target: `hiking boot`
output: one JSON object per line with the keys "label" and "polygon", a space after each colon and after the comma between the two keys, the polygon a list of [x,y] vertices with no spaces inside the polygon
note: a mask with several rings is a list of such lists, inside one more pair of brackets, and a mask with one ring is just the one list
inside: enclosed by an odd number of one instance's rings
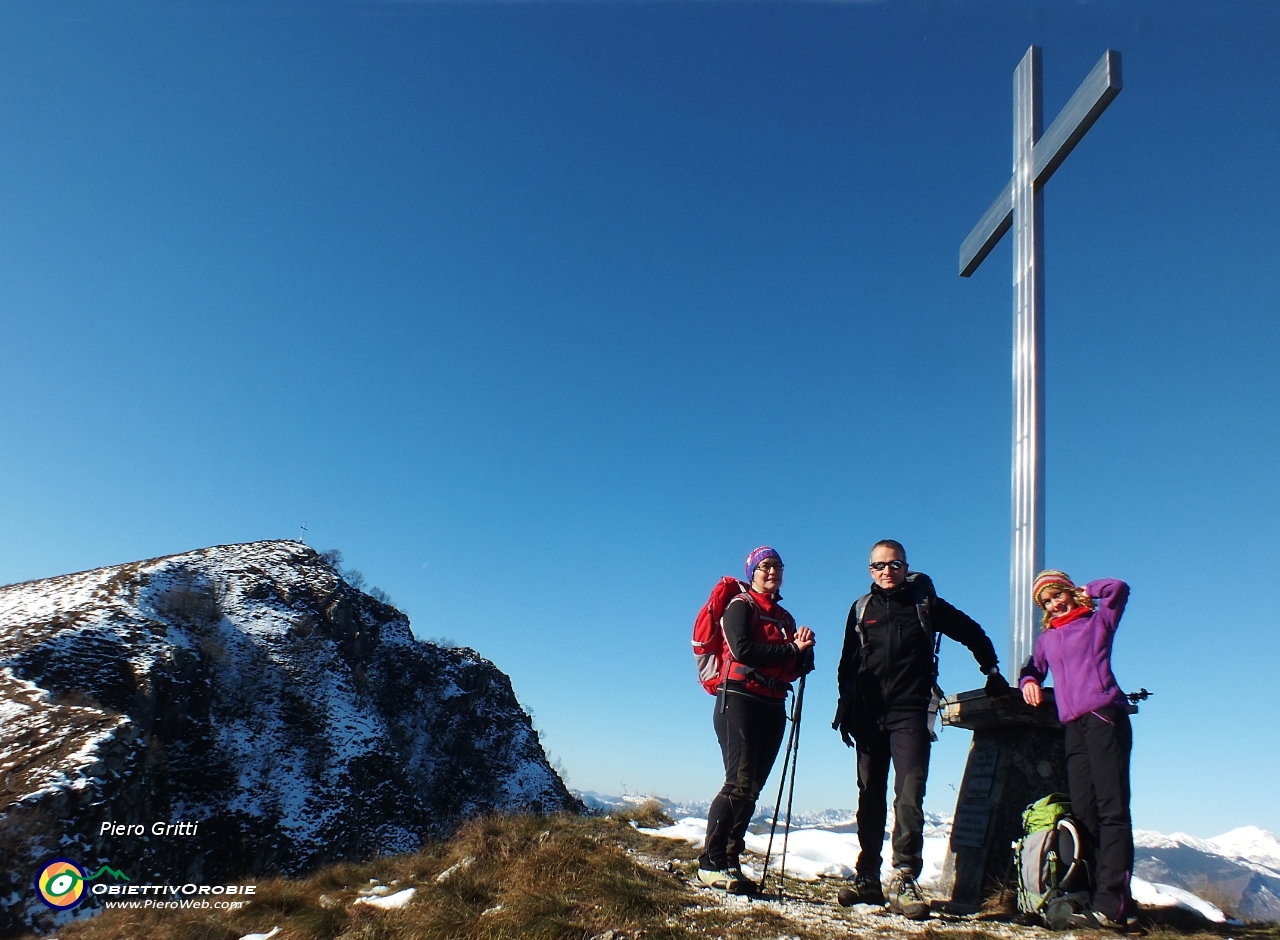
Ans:
{"label": "hiking boot", "polygon": [[1120,932],[1126,932],[1136,925],[1136,917],[1126,917],[1122,916],[1120,920],[1113,919],[1098,911],[1092,910],[1087,914],[1095,923],[1099,927]]}
{"label": "hiking boot", "polygon": [[911,874],[905,871],[898,871],[890,882],[888,897],[889,910],[910,920],[924,920],[929,916],[930,905]]}
{"label": "hiking boot", "polygon": [[707,887],[728,891],[734,880],[728,870],[710,870],[699,867],[697,877],[700,884]]}
{"label": "hiking boot", "polygon": [[1097,922],[1087,910],[1079,908],[1066,898],[1056,898],[1047,902],[1043,910],[1042,916],[1046,927],[1054,932],[1075,929],[1095,929],[1099,926]]}
{"label": "hiking boot", "polygon": [[727,868],[727,873],[730,877],[730,884],[727,889],[730,893],[742,895],[754,895],[758,892],[759,886],[756,882],[746,876],[737,865]]}
{"label": "hiking boot", "polygon": [[859,874],[851,887],[843,887],[838,891],[837,900],[840,905],[846,907],[858,904],[884,905],[885,897],[878,876],[871,876]]}

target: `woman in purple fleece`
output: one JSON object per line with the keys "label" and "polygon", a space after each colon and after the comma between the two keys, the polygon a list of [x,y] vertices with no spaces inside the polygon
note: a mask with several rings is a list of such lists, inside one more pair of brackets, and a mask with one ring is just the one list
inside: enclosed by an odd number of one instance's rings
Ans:
{"label": "woman in purple fleece", "polygon": [[1063,571],[1047,570],[1040,573],[1033,584],[1033,596],[1043,611],[1045,628],[1019,678],[1024,700],[1035,707],[1042,703],[1041,683],[1052,671],[1057,711],[1066,731],[1066,756],[1072,812],[1092,844],[1097,886],[1092,905],[1094,918],[1103,926],[1123,927],[1135,910],[1129,889],[1134,856],[1130,806],[1130,759],[1132,736],[1127,697],[1117,684],[1111,668],[1112,643],[1129,594],[1128,584],[1114,579],[1098,579],[1079,589]]}

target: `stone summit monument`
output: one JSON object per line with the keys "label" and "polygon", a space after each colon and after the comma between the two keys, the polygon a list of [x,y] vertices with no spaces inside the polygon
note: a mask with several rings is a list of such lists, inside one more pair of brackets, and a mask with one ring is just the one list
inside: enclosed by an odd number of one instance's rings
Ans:
{"label": "stone summit monument", "polygon": [[[1033,651],[1039,617],[1030,589],[1036,573],[1044,567],[1044,269],[1043,186],[1122,88],[1120,53],[1107,50],[1042,137],[1041,48],[1031,46],[1014,72],[1013,176],[960,247],[959,275],[969,278],[1008,230],[1013,229],[1013,286],[1014,306],[1010,637],[1006,669],[1015,677]],[[1067,790],[1063,734],[1049,688],[1043,705],[1032,709],[1016,695],[992,701],[982,691],[962,693],[944,701],[943,724],[973,730],[974,737],[959,794],[940,888],[956,908],[977,908],[988,891],[1010,875],[1010,844],[1021,834],[1021,813],[1027,804],[1050,792]]]}

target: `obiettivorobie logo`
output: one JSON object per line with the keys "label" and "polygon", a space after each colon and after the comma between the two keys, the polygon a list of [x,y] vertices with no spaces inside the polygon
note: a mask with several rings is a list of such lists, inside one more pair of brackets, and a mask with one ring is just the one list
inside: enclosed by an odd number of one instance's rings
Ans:
{"label": "obiettivorobie logo", "polygon": [[91,876],[75,861],[65,858],[55,858],[44,864],[36,876],[34,886],[38,896],[45,905],[56,910],[68,910],[80,904],[86,895],[85,883],[109,874],[118,882],[131,880],[124,873],[104,864]]}
{"label": "obiettivorobie logo", "polygon": [[[124,907],[162,910],[188,908],[235,910],[249,904],[256,893],[256,885],[160,884],[136,884],[124,873],[105,864],[91,874],[75,861],[66,857],[48,860],[38,871],[34,885],[38,897],[47,907],[64,911],[77,907],[89,895],[97,897],[108,907]],[[87,884],[108,875],[114,879],[114,883]]]}

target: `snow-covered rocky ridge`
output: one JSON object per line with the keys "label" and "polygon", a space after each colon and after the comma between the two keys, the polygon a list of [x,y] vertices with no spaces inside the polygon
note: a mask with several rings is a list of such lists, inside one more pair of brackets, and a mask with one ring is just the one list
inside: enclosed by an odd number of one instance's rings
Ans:
{"label": "snow-covered rocky ridge", "polygon": [[[31,887],[37,864],[55,854],[95,867],[107,863],[144,882],[215,884],[264,872],[295,873],[330,861],[415,850],[427,836],[444,835],[468,816],[490,810],[554,811],[581,807],[554,771],[505,674],[469,649],[444,648],[415,639],[403,613],[353,588],[318,553],[299,542],[273,541],[218,547],[0,588],[0,858],[12,859],[0,876],[0,932],[47,918]],[[195,835],[151,835],[155,823],[198,823]],[[101,833],[105,822],[146,826],[145,835]]]}

